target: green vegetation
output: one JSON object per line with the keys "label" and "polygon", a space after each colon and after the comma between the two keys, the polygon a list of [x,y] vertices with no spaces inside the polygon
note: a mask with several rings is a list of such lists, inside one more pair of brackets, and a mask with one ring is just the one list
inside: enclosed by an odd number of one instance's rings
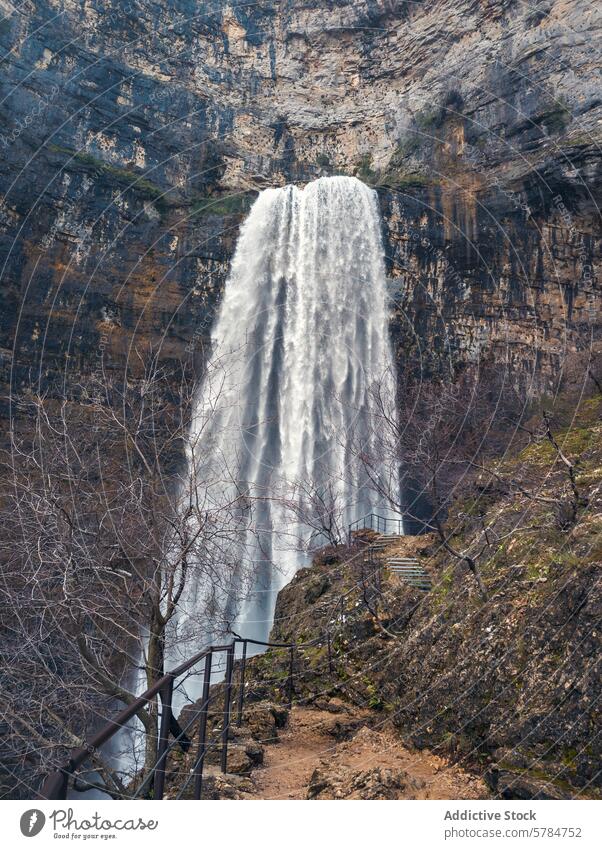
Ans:
{"label": "green vegetation", "polygon": [[421,141],[419,136],[412,132],[398,143],[391,159],[390,165],[397,168],[403,160],[415,153],[421,148]]}
{"label": "green vegetation", "polygon": [[327,168],[331,167],[330,159],[327,154],[323,153],[319,153],[316,158],[316,162],[318,166],[322,167]]}
{"label": "green vegetation", "polygon": [[446,602],[453,585],[453,570],[451,566],[444,569],[440,574],[437,581],[433,587],[430,594],[432,601],[435,606],[443,606]]}
{"label": "green vegetation", "polygon": [[422,188],[435,185],[435,181],[418,172],[406,172],[396,169],[388,170],[379,178],[377,185],[386,188],[401,190],[415,188]]}
{"label": "green vegetation", "polygon": [[599,146],[602,142],[602,135],[594,129],[590,132],[579,132],[570,136],[570,137],[562,140],[562,144],[571,147],[578,147],[590,145],[595,145]]}
{"label": "green vegetation", "polygon": [[51,144],[48,149],[53,152],[63,154],[70,157],[78,163],[91,170],[95,171],[100,175],[106,175],[119,184],[151,200],[155,201],[160,205],[164,204],[164,192],[159,186],[135,172],[103,161],[86,152]]}
{"label": "green vegetation", "polygon": [[374,171],[372,167],[372,155],[368,153],[362,156],[355,166],[354,173],[360,180],[370,185],[374,185],[375,181],[377,178],[377,172]]}
{"label": "green vegetation", "polygon": [[546,111],[536,119],[536,123],[544,127],[546,131],[549,135],[558,134],[564,131],[571,121],[572,116],[565,99],[561,97],[552,103],[547,111]]}
{"label": "green vegetation", "polygon": [[362,681],[365,687],[367,695],[367,703],[370,708],[380,711],[384,709],[385,704],[379,693],[379,688],[369,679],[363,676]]}
{"label": "green vegetation", "polygon": [[442,106],[429,106],[415,114],[414,120],[418,129],[425,133],[430,133],[442,126],[446,118],[447,112]]}
{"label": "green vegetation", "polygon": [[245,214],[250,208],[255,197],[255,193],[251,192],[244,192],[235,194],[219,196],[207,196],[198,198],[193,201],[191,207],[191,215],[195,217],[240,215]]}
{"label": "green vegetation", "polygon": [[[597,435],[589,428],[582,428],[576,427],[560,433],[558,437],[558,442],[563,452],[573,460],[578,460],[594,443]],[[527,446],[519,455],[519,460],[539,466],[552,464],[555,459],[555,450],[549,442],[543,441]]]}
{"label": "green vegetation", "polygon": [[406,171],[400,165],[402,155],[398,148],[392,158],[386,170],[382,172],[373,168],[371,154],[364,154],[356,164],[353,173],[365,183],[375,188],[385,188],[397,190],[401,190],[426,187],[435,184],[434,180],[421,173],[414,171]]}

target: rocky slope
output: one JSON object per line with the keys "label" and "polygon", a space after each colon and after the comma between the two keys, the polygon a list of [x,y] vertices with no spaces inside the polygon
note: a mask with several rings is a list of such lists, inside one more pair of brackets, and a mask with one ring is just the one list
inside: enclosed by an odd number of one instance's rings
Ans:
{"label": "rocky slope", "polygon": [[1,0],[0,244],[2,255],[2,412],[7,414],[8,399],[41,384],[68,388],[103,365],[135,381],[141,364],[133,352],[153,345],[167,364],[183,359],[199,368],[199,352],[223,284],[241,215],[257,188],[334,173],[354,173],[380,189],[392,293],[397,305],[394,332],[401,361],[424,373],[491,356],[540,390],[553,391],[573,357],[599,343],[600,181],[600,10],[585,0],[544,0],[527,8],[514,0],[435,0],[419,3],[391,0],[275,2],[117,2],[42,0],[14,7]]}
{"label": "rocky slope", "polygon": [[[296,691],[298,698],[319,699],[321,691],[337,694],[358,707],[369,707],[385,722],[393,723],[407,744],[449,757],[485,777],[492,793],[505,798],[598,798],[602,790],[600,767],[600,623],[602,579],[600,466],[602,459],[600,438],[602,399],[599,395],[584,403],[572,425],[557,432],[565,456],[577,463],[576,483],[583,501],[576,523],[560,527],[554,505],[567,486],[566,474],[547,441],[533,441],[491,466],[495,474],[476,478],[459,492],[451,508],[449,528],[454,547],[477,558],[487,597],[484,601],[466,564],[449,556],[434,536],[405,537],[403,553],[416,555],[432,578],[434,588],[424,595],[385,573],[380,596],[369,611],[364,603],[357,550],[341,549],[316,558],[311,568],[301,570],[279,596],[272,639],[303,642],[297,666]],[[279,659],[268,656],[254,661],[267,678]],[[327,632],[331,632],[332,664],[328,660]]]}
{"label": "rocky slope", "polygon": [[[489,798],[490,792],[482,778],[452,763],[445,757],[405,745],[387,718],[371,710],[322,694],[309,708],[301,702],[290,709],[261,699],[247,703],[242,724],[238,727],[233,718],[230,731],[226,774],[220,770],[221,741],[213,734],[203,770],[202,799],[456,799]],[[168,798],[192,798],[192,782],[190,778],[195,755],[174,752],[167,767]],[[219,709],[223,703],[222,687],[214,686],[212,702]],[[267,690],[260,682],[252,680],[248,689],[256,695]],[[218,714],[208,717],[216,732],[220,730],[220,718]],[[193,715],[188,707],[182,715],[183,722],[189,721]],[[248,669],[252,675],[254,664]]]}
{"label": "rocky slope", "polygon": [[[244,725],[231,728],[228,776],[218,773],[223,684],[213,687],[211,726],[216,747],[209,756],[206,791],[209,798],[472,798],[539,799],[600,798],[602,790],[600,727],[600,616],[602,600],[602,496],[600,482],[602,458],[602,394],[556,414],[553,425],[557,445],[574,467],[580,506],[575,521],[567,522],[557,508],[571,490],[570,477],[548,439],[523,436],[503,457],[489,459],[490,468],[467,479],[457,488],[446,527],[453,547],[474,557],[485,589],[485,599],[464,560],[451,556],[434,533],[393,539],[379,555],[383,565],[391,555],[416,557],[433,582],[429,593],[413,588],[383,567],[380,582],[371,579],[376,561],[366,570],[364,563],[372,531],[357,535],[354,545],[324,548],[279,594],[271,640],[295,644],[293,712],[287,711],[289,649],[273,649],[247,662]],[[176,793],[191,766],[187,760],[171,766],[170,783]],[[194,705],[179,718],[184,727],[194,715]]]}

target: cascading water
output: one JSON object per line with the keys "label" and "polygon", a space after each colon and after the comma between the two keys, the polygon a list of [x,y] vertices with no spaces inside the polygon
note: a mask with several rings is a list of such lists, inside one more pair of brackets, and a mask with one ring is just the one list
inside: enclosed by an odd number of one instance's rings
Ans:
{"label": "cascading water", "polygon": [[[340,528],[378,506],[380,512],[387,512],[373,475],[382,473],[384,488],[398,496],[399,480],[395,465],[365,473],[365,456],[379,457],[379,415],[395,417],[395,372],[389,339],[385,272],[377,195],[354,177],[321,178],[300,190],[293,186],[262,191],[242,228],[211,342],[211,356],[195,404],[188,451],[188,473],[181,492],[182,511],[195,504],[189,535],[193,539],[200,521],[216,528],[215,538],[207,532],[195,553],[200,569],[191,568],[166,645],[166,667],[172,668],[217,637],[223,642],[226,622],[246,638],[268,639],[277,593],[305,560],[303,546],[317,526],[304,519],[304,501],[329,502]],[[144,753],[145,734],[141,726],[117,739],[113,759],[124,773],[133,774]],[[201,680],[199,669],[173,693],[175,712],[200,696]],[[379,386],[380,410],[374,411],[374,386]],[[217,667],[212,680],[222,677]]]}
{"label": "cascading water", "polygon": [[[262,191],[242,228],[224,298],[212,336],[213,358],[222,364],[218,395],[214,381],[206,380],[197,402],[197,415],[205,423],[207,409],[212,409],[212,421],[204,434],[202,456],[192,462],[213,467],[209,476],[220,481],[223,491],[215,497],[231,501],[234,489],[254,503],[253,528],[255,536],[246,549],[255,553],[253,591],[237,617],[245,635],[265,639],[272,620],[275,596],[300,562],[296,553],[285,545],[292,522],[281,502],[287,489],[305,481],[309,488],[326,489],[342,505],[343,523],[369,511],[377,499],[365,480],[357,441],[372,439],[371,389],[375,381],[388,384],[385,395],[394,398],[394,369],[389,341],[383,252],[376,194],[353,177],[322,178],[300,190],[292,186]],[[197,469],[200,478],[208,478],[208,468]]]}
{"label": "cascading water", "polygon": [[[212,339],[211,364],[197,399],[192,429],[195,452],[188,458],[198,480],[213,482],[208,489],[212,506],[237,503],[244,529],[241,549],[251,563],[252,580],[244,601],[237,606],[222,598],[222,618],[236,619],[237,630],[246,636],[266,640],[272,621],[276,595],[301,562],[295,541],[304,535],[303,520],[296,524],[287,508],[287,494],[302,482],[302,491],[325,492],[340,506],[342,526],[383,502],[368,485],[357,447],[374,448],[374,427],[371,418],[371,389],[377,381],[393,404],[395,379],[388,329],[385,272],[377,195],[357,179],[341,176],[319,179],[300,190],[293,186],[262,191],[242,228]],[[198,604],[198,589],[179,606]],[[227,598],[236,596],[235,586]]]}

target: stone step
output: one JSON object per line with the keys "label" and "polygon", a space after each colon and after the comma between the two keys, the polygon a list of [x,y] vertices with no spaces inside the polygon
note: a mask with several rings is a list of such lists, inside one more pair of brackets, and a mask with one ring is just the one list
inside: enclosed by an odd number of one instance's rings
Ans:
{"label": "stone step", "polygon": [[394,574],[403,575],[410,577],[428,577],[427,573],[420,571],[415,571],[397,570],[393,569],[389,570]]}
{"label": "stone step", "polygon": [[397,574],[396,577],[402,580],[410,582],[430,583],[427,577],[414,575],[414,576],[405,575],[401,574]]}
{"label": "stone step", "polygon": [[414,563],[419,563],[419,560],[417,558],[397,556],[392,556],[388,558],[391,562]]}
{"label": "stone step", "polygon": [[398,576],[403,580],[408,583],[409,583],[427,586],[432,586],[432,583],[426,579],[414,577],[412,578],[402,576]]}
{"label": "stone step", "polygon": [[421,563],[412,563],[411,561],[406,563],[397,563],[393,560],[386,560],[385,562],[387,566],[403,569],[423,569],[425,568],[419,564]]}
{"label": "stone step", "polygon": [[387,560],[386,565],[392,568],[394,567],[405,568],[413,568],[423,570],[423,567],[419,564],[411,561],[405,562],[398,562]]}
{"label": "stone step", "polygon": [[400,534],[379,533],[376,539],[366,547],[363,563],[367,565],[377,566],[379,563],[392,574],[408,585],[425,592],[431,591],[433,585],[430,576],[416,557],[401,555],[386,555],[386,551],[393,543],[403,540],[404,536]]}
{"label": "stone step", "polygon": [[423,573],[411,573],[397,572],[393,572],[394,575],[411,580],[427,581],[430,582],[430,578],[427,574]]}

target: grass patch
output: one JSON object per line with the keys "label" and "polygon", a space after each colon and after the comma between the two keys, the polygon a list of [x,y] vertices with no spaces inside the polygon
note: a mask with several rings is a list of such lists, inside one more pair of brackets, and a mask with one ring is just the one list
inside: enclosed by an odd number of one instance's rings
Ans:
{"label": "grass patch", "polygon": [[248,212],[256,195],[250,192],[246,192],[223,196],[207,196],[194,200],[191,206],[191,215],[194,217],[204,217],[215,216],[222,217],[232,215],[242,215]]}
{"label": "grass patch", "polygon": [[[585,427],[576,427],[569,430],[559,432],[555,437],[562,451],[574,461],[579,459],[583,453],[593,446],[596,436],[595,430]],[[519,460],[539,467],[552,464],[556,458],[556,451],[549,441],[541,441],[529,445],[522,450],[518,456]]]}
{"label": "grass patch", "polygon": [[387,170],[378,181],[378,186],[385,188],[395,189],[400,190],[414,188],[423,188],[435,185],[435,181],[418,172],[404,172],[400,170]]}
{"label": "grass patch", "polygon": [[428,107],[415,114],[414,118],[415,122],[418,128],[425,132],[429,132],[441,127],[445,120],[446,116],[446,110],[441,107]]}
{"label": "grass patch", "polygon": [[438,578],[433,587],[429,595],[433,600],[436,605],[441,606],[445,603],[451,591],[453,583],[453,571],[452,567],[447,567]]}
{"label": "grass patch", "polygon": [[535,562],[527,564],[527,578],[530,580],[538,580],[542,578],[546,578],[549,576],[550,566],[549,562]]}
{"label": "grass patch", "polygon": [[377,178],[377,172],[372,169],[372,155],[368,153],[361,156],[355,166],[354,171],[354,175],[364,182],[373,186]]}
{"label": "grass patch", "polygon": [[159,204],[164,203],[163,190],[153,182],[141,176],[137,172],[107,163],[84,151],[79,151],[53,144],[48,147],[53,152],[70,156],[74,160],[88,169],[96,171],[100,175],[105,175],[126,188],[134,191],[146,198],[155,201]]}

